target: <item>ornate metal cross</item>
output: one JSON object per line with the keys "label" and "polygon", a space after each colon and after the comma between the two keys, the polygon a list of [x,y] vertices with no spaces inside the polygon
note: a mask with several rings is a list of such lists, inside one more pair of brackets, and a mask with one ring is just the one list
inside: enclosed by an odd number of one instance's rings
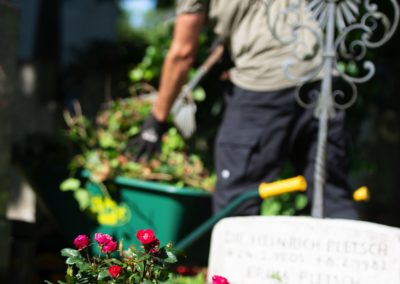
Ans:
{"label": "ornate metal cross", "polygon": [[[314,188],[312,216],[318,218],[324,218],[323,198],[324,194],[326,165],[328,122],[330,118],[335,117],[335,109],[346,109],[354,103],[357,97],[356,83],[363,83],[371,79],[375,72],[375,67],[373,63],[365,59],[368,48],[376,48],[387,42],[393,35],[397,27],[399,19],[399,7],[396,0],[374,0],[380,4],[389,1],[393,7],[390,17],[383,13],[377,3],[371,3],[371,0],[264,0],[267,10],[269,28],[276,39],[285,44],[294,44],[294,56],[286,62],[283,67],[286,74],[289,78],[298,82],[298,86],[296,99],[302,106],[315,108],[315,115],[319,120],[318,146],[315,164],[314,179]],[[322,57],[319,65],[307,74],[299,76],[291,72],[291,68],[300,60],[299,51],[306,43],[301,35],[305,33],[314,40],[316,48],[309,57]],[[300,95],[301,86],[315,79],[319,76],[322,80],[321,88],[318,93],[312,95],[317,99],[311,102]],[[340,65],[340,61],[352,61],[362,63],[362,74],[355,76],[347,73]],[[352,93],[344,100],[345,91],[333,89],[332,79],[335,75],[349,85]],[[277,22],[283,18],[287,20],[286,24],[290,26],[291,32],[283,34],[279,31]],[[304,21],[305,14],[312,21]]]}

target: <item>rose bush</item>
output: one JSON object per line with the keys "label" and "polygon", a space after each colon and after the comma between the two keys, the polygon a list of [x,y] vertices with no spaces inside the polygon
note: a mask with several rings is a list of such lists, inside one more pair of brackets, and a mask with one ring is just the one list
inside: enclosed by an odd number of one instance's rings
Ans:
{"label": "rose bush", "polygon": [[[119,245],[109,234],[96,233],[94,237],[95,243],[91,242],[88,236],[84,235],[78,235],[73,242],[75,249],[71,248],[65,248],[60,253],[67,258],[65,262],[68,266],[65,278],[65,282],[61,281],[57,283],[76,284],[80,283],[101,284],[105,283],[122,284],[140,284],[163,283],[169,279],[170,273],[169,266],[177,261],[176,253],[171,244],[160,247],[160,243],[152,230],[139,230],[136,235],[141,245],[140,247],[131,246],[126,250],[123,249],[123,244],[120,240]],[[99,251],[99,255],[95,256],[90,253],[89,246],[97,244]],[[52,283],[47,280],[46,283]]]}

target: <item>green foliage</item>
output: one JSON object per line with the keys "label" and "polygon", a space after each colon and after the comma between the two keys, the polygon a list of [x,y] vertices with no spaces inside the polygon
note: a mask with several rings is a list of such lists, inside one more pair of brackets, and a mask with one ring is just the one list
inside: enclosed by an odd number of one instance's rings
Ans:
{"label": "green foliage", "polygon": [[164,284],[202,284],[206,283],[205,275],[202,273],[200,273],[194,276],[186,276],[172,275],[171,278]]}
{"label": "green foliage", "polygon": [[84,210],[88,208],[90,205],[90,195],[88,191],[85,189],[81,188],[79,189],[74,191],[74,197],[77,201],[79,205],[80,210]]}
{"label": "green foliage", "polygon": [[61,191],[74,191],[80,188],[81,183],[80,180],[73,178],[69,178],[65,180],[64,180],[60,186]]}
{"label": "green foliage", "polygon": [[[132,83],[148,82],[154,85],[157,85],[161,74],[162,64],[172,40],[172,25],[169,23],[153,23],[153,26],[147,26],[145,29],[136,31],[143,34],[149,44],[141,61],[134,68],[129,71],[129,77]],[[164,18],[153,15],[152,20],[157,19]],[[155,11],[151,13],[163,13],[159,11]]]}
{"label": "green foliage", "polygon": [[339,61],[337,66],[339,70],[340,71],[351,76],[357,77],[360,73],[360,69],[356,62],[354,61],[350,61],[346,62],[342,61]]}
{"label": "green foliage", "polygon": [[279,273],[272,273],[270,276],[271,279],[275,280],[275,283],[283,283],[283,280]]}
{"label": "green foliage", "polygon": [[[118,251],[106,252],[102,252],[96,256],[90,254],[89,248],[91,244],[87,236],[80,235],[76,239],[84,237],[88,239],[88,243],[77,245],[80,249],[65,248],[61,250],[61,255],[66,257],[65,263],[67,267],[65,278],[65,282],[60,281],[57,283],[77,284],[86,283],[95,284],[112,283],[117,284],[172,283],[167,281],[170,277],[170,266],[178,261],[175,250],[170,243],[160,248],[158,239],[154,238],[153,243],[146,243],[138,247],[132,246],[124,251],[121,244]],[[98,242],[99,250],[102,251],[102,247],[107,246]],[[111,236],[107,235],[110,239],[112,243]],[[52,283],[46,280],[46,283]]]}
{"label": "green foliage", "polygon": [[[143,35],[147,38],[149,45],[146,49],[145,54],[140,63],[139,63],[129,71],[128,76],[133,84],[145,82],[158,86],[161,74],[162,66],[164,59],[166,56],[172,40],[173,22],[172,20],[154,22],[154,19],[164,19],[168,17],[172,17],[169,10],[157,10],[149,13],[147,16],[151,20],[152,26],[147,24],[145,28],[136,32],[143,32]],[[196,66],[202,63],[209,52],[208,49],[211,43],[212,37],[210,32],[206,31],[200,34],[199,43],[199,51],[198,60],[188,74],[190,79],[196,72]],[[204,101],[206,96],[204,89],[198,86],[193,92],[193,98],[197,101]]]}
{"label": "green foliage", "polygon": [[305,209],[308,203],[308,199],[305,194],[301,193],[292,193],[288,194],[285,194],[277,196],[271,197],[263,201],[261,211],[262,216],[270,216],[279,215],[290,216],[295,215]]}
{"label": "green foliage", "polygon": [[[215,177],[208,172],[198,155],[191,154],[182,137],[176,129],[172,127],[162,138],[163,144],[160,157],[155,157],[148,162],[144,161],[132,161],[130,151],[135,152],[128,144],[129,140],[138,132],[143,122],[150,112],[151,104],[148,100],[139,97],[131,98],[112,101],[98,114],[95,127],[83,116],[67,119],[70,121],[67,136],[79,146],[80,152],[72,159],[71,166],[73,171],[83,167],[91,173],[91,179],[96,182],[101,182],[119,175],[126,177],[162,181],[174,184],[189,186],[206,190],[213,190]],[[80,201],[81,208],[87,208],[88,196],[80,186],[79,180],[68,179],[61,184],[61,190],[72,190]]]}
{"label": "green foliage", "polygon": [[160,42],[158,48],[154,45],[150,45],[146,50],[145,55],[140,63],[131,70],[130,69],[129,76],[130,80],[135,83],[146,81],[147,82],[151,82],[160,77],[161,73],[162,63],[166,54],[169,45],[170,39]]}
{"label": "green foliage", "polygon": [[90,195],[88,191],[85,188],[81,187],[81,183],[80,180],[73,178],[68,178],[61,183],[60,188],[61,191],[72,191],[74,195],[74,197],[77,201],[81,210],[83,210],[87,209],[90,205]]}
{"label": "green foliage", "polygon": [[206,94],[203,88],[195,88],[192,93],[193,99],[196,101],[200,102],[205,100],[206,98]]}

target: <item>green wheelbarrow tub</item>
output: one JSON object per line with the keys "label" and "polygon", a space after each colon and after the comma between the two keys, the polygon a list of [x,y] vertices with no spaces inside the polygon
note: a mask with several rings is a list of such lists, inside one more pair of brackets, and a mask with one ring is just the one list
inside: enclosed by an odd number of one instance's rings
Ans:
{"label": "green wheelbarrow tub", "polygon": [[[147,181],[122,177],[117,177],[107,183],[112,198],[116,201],[117,205],[116,210],[122,213],[116,218],[111,218],[105,222],[99,222],[98,226],[91,230],[91,236],[96,232],[107,233],[119,240],[123,240],[124,247],[132,245],[139,245],[136,236],[136,232],[140,229],[153,229],[162,246],[169,242],[175,243],[183,238],[190,233],[201,224],[212,216],[211,207],[211,193],[199,189],[184,187],[183,188],[157,182]],[[207,234],[185,250],[187,254],[186,262],[200,265],[207,263],[210,238],[210,233]],[[99,185],[87,179],[88,174],[87,172],[82,175],[86,178],[86,187],[94,197],[104,195]]]}

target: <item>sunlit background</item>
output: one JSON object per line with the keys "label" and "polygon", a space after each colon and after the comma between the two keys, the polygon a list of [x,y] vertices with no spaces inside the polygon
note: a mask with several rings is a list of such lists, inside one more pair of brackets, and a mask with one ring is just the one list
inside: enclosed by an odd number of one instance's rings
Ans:
{"label": "sunlit background", "polygon": [[144,22],[145,14],[150,11],[154,9],[156,6],[156,1],[154,0],[124,0],[120,2],[120,6],[129,16],[129,24],[133,27],[139,27],[143,26]]}

